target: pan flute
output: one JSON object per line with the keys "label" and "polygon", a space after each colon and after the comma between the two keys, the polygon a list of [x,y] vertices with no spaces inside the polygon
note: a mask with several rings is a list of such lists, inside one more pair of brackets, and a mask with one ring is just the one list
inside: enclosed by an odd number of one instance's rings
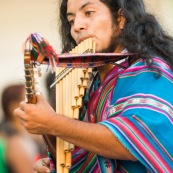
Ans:
{"label": "pan flute", "polygon": [[[82,97],[83,97],[85,93],[85,89],[87,86],[87,82],[91,73],[92,73],[92,69],[90,68],[66,68],[58,67],[56,70],[56,74],[58,78],[56,81],[56,111],[57,113],[74,119],[78,119],[79,117],[79,109],[81,108],[82,104]],[[71,144],[59,138],[56,138],[56,172],[59,173],[68,173],[71,166],[71,162],[72,152],[74,148],[73,144]],[[89,38],[81,43],[70,52],[70,54],[81,53],[87,53],[89,52],[94,53],[95,51],[95,43],[91,40],[93,39]]]}

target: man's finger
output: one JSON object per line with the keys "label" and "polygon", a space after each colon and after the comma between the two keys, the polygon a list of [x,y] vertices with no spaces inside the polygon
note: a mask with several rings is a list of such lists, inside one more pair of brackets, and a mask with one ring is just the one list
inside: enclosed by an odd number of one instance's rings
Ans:
{"label": "man's finger", "polygon": [[41,165],[43,166],[38,167],[34,167],[34,171],[40,173],[50,173],[50,169],[45,166]]}
{"label": "man's finger", "polygon": [[50,160],[47,158],[42,158],[42,164],[44,164],[48,166],[50,165]]}
{"label": "man's finger", "polygon": [[49,161],[48,163],[47,159],[41,159],[38,161],[37,162],[34,166],[33,168],[35,172],[36,171],[38,173],[50,173],[49,165]]}
{"label": "man's finger", "polygon": [[18,108],[16,109],[15,109],[13,113],[14,115],[15,116],[19,118],[19,119],[24,121],[25,119],[25,113],[23,112],[24,111],[19,108]]}
{"label": "man's finger", "polygon": [[26,103],[27,102],[24,101],[20,102],[19,106],[21,110],[25,111],[25,107]]}

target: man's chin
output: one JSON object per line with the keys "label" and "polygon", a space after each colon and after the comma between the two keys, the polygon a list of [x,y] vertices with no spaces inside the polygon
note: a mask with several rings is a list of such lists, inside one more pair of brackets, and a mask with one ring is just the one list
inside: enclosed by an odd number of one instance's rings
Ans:
{"label": "man's chin", "polygon": [[111,43],[107,48],[101,49],[100,50],[96,48],[96,53],[113,53],[115,50],[117,46],[116,45],[114,42],[111,42]]}
{"label": "man's chin", "polygon": [[97,49],[96,48],[95,53],[111,53],[111,50],[108,48],[104,48],[106,49],[99,49],[101,50]]}
{"label": "man's chin", "polygon": [[115,51],[111,49],[104,49],[102,50],[96,50],[96,53],[113,53]]}

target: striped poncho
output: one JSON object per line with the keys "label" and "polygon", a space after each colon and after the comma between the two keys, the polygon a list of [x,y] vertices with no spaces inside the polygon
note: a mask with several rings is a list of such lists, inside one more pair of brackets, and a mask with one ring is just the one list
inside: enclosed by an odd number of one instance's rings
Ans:
{"label": "striped poncho", "polygon": [[[76,147],[73,153],[73,165],[70,172],[89,173],[89,172],[98,173],[146,173],[150,172],[169,173],[173,172],[173,123],[173,74],[167,64],[158,58],[153,58],[153,68],[148,68],[144,61],[140,60],[124,70],[117,67],[114,67],[110,72],[102,84],[91,96],[91,101],[89,105],[87,118],[84,120],[93,123],[99,123],[107,127],[124,146],[138,161],[123,161],[104,158],[80,148]],[[160,72],[160,77],[158,74],[157,68]]]}

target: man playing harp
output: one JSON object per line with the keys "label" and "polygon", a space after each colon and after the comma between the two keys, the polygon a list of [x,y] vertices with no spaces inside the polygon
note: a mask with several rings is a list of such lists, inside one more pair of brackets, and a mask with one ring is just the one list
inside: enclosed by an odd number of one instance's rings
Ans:
{"label": "man playing harp", "polygon": [[[61,13],[63,52],[67,52],[87,38],[91,37],[96,42],[96,52],[110,52],[120,53],[126,51],[137,54],[132,58],[128,58],[121,61],[119,66],[110,64],[96,68],[100,77],[96,77],[89,94],[89,101],[87,107],[87,112],[81,121],[71,119],[61,115],[57,115],[41,95],[37,96],[38,101],[36,105],[21,103],[19,108],[15,110],[15,114],[29,133],[40,134],[50,134],[58,137],[77,146],[73,152],[73,164],[69,172],[100,172],[104,173],[109,172],[131,172],[135,173],[150,172],[173,172],[173,141],[171,140],[173,135],[173,76],[172,72],[173,66],[173,39],[164,33],[161,27],[153,15],[148,14],[145,10],[143,0],[62,0],[60,11]],[[49,161],[44,159],[36,164],[34,168],[36,172],[45,172],[49,170],[48,166]]]}

